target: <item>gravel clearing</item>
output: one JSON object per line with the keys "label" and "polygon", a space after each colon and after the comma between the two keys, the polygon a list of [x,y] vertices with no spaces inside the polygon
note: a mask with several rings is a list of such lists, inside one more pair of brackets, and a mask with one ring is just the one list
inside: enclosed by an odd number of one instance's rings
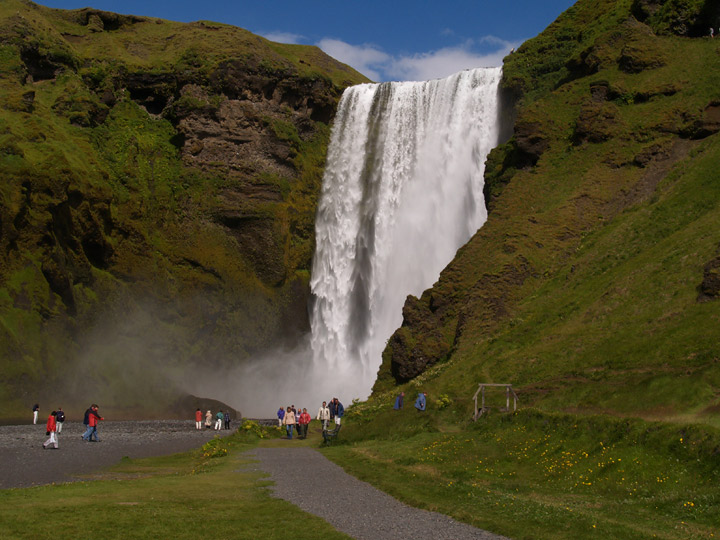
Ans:
{"label": "gravel clearing", "polygon": [[411,507],[397,500],[367,483],[354,478],[314,449],[308,448],[259,448],[248,452],[259,460],[258,468],[270,475],[275,484],[272,488],[274,496],[293,503],[303,510],[323,518],[339,530],[359,540],[423,540],[460,540],[471,539],[496,540],[505,538],[454,520],[445,515]]}
{"label": "gravel clearing", "polygon": [[82,423],[66,421],[59,436],[59,449],[43,449],[42,444],[47,440],[45,422],[36,424],[0,426],[0,489],[13,488],[81,480],[81,475],[86,475],[119,462],[124,456],[135,458],[166,455],[198,448],[217,434],[228,435],[238,426],[234,423],[231,430],[214,431],[210,429],[196,430],[194,421],[163,420],[145,421],[101,421],[98,428],[100,442],[87,442],[80,439],[86,428]]}

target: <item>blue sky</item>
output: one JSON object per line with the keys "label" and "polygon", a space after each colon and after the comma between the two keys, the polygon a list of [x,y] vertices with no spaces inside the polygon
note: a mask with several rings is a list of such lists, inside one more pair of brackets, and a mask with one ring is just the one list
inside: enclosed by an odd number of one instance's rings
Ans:
{"label": "blue sky", "polygon": [[208,0],[200,1],[168,0],[40,0],[40,4],[55,8],[76,9],[88,6],[108,11],[155,17],[185,22],[200,20],[210,20],[238,26],[276,41],[316,45],[332,56],[347,63],[374,80],[424,80],[446,76],[466,68],[500,65],[502,59],[511,49],[539,33],[563,11],[573,4],[575,0],[332,0]]}

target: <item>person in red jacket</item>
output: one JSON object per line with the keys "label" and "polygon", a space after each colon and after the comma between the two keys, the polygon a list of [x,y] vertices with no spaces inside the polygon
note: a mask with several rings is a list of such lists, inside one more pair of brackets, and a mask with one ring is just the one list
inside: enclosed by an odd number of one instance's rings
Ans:
{"label": "person in red jacket", "polygon": [[198,408],[195,413],[195,422],[196,430],[202,430],[202,424],[203,414],[200,408]]}
{"label": "person in red jacket", "polygon": [[306,408],[303,408],[298,421],[299,427],[298,429],[299,433],[299,438],[305,439],[307,437],[308,427],[312,417],[308,413]]}
{"label": "person in red jacket", "polygon": [[47,421],[46,428],[47,434],[49,435],[49,439],[43,444],[43,448],[45,449],[52,444],[56,450],[58,447],[58,441],[56,431],[56,411],[52,411]]}
{"label": "person in red jacket", "polygon": [[99,442],[97,427],[100,420],[104,420],[104,418],[99,415],[98,410],[98,405],[93,404],[89,412],[88,417],[88,431],[84,436],[83,434],[83,439],[91,442],[94,434],[95,437],[95,441]]}

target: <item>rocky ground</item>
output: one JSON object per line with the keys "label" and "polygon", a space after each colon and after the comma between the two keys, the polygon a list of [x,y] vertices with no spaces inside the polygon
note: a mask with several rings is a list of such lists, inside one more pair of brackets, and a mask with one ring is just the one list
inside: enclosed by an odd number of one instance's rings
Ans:
{"label": "rocky ground", "polygon": [[59,449],[43,449],[42,445],[47,439],[44,422],[36,424],[0,426],[0,489],[12,488],[80,480],[86,475],[116,463],[124,457],[137,458],[170,454],[189,450],[200,446],[217,434],[226,435],[233,432],[226,430],[216,431],[209,429],[195,430],[193,421],[156,421],[109,421],[101,422],[98,430],[100,442],[87,442],[80,439],[85,430],[83,424],[76,422],[65,422],[59,437]]}

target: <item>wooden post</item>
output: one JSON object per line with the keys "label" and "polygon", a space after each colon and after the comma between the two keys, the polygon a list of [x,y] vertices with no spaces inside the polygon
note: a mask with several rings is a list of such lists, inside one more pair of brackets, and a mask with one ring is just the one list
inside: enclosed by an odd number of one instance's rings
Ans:
{"label": "wooden post", "polygon": [[482,410],[484,410],[485,398],[485,387],[483,384],[482,389]]}
{"label": "wooden post", "polygon": [[509,411],[510,390],[510,389],[510,385],[506,386],[506,410]]}

